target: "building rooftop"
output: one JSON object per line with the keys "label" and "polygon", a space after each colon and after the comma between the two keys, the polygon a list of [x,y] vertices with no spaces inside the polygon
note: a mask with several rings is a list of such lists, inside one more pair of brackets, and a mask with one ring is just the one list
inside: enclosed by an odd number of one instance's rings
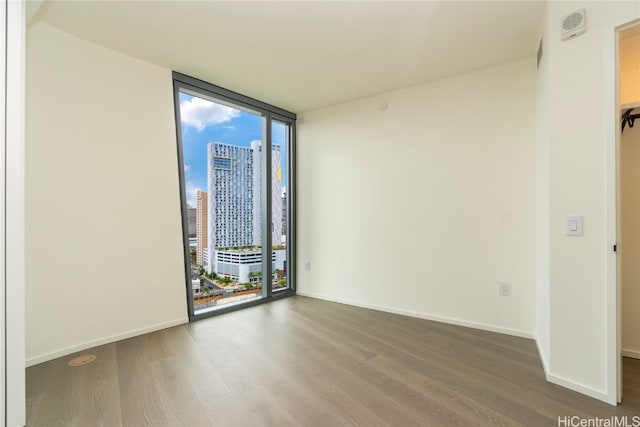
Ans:
{"label": "building rooftop", "polygon": [[[216,248],[217,251],[225,252],[240,253],[261,252],[262,249],[261,246],[240,246],[238,247],[232,247]],[[271,248],[274,250],[281,250],[287,247],[284,245],[275,245]]]}

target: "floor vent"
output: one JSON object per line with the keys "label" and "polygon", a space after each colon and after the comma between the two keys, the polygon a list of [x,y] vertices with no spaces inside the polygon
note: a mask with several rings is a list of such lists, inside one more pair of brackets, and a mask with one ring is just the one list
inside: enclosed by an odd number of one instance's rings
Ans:
{"label": "floor vent", "polygon": [[96,356],[94,355],[89,354],[87,355],[82,355],[70,360],[67,364],[70,367],[77,367],[86,365],[96,360]]}

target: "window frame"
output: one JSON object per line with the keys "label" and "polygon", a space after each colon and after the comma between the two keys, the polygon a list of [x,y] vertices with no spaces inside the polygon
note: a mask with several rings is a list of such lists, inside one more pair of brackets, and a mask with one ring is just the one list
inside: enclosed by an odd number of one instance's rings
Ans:
{"label": "window frame", "polygon": [[[296,291],[296,273],[295,269],[296,239],[295,186],[296,164],[296,114],[272,105],[204,81],[172,71],[178,168],[184,259],[184,267],[187,303],[189,322],[265,303],[295,295]],[[179,96],[180,91],[238,109],[260,115],[262,119],[263,151],[265,155],[261,156],[263,177],[268,177],[262,180],[262,192],[265,196],[262,200],[262,277],[272,277],[272,257],[273,247],[271,239],[271,167],[272,131],[271,126],[274,121],[286,125],[288,130],[286,167],[287,171],[286,183],[287,187],[286,226],[287,243],[286,248],[286,269],[287,289],[273,293],[271,280],[267,283],[263,282],[261,298],[196,314],[193,305],[193,292],[191,282],[191,258],[189,244],[187,202],[183,153],[182,131]],[[208,254],[210,263],[214,254]]]}

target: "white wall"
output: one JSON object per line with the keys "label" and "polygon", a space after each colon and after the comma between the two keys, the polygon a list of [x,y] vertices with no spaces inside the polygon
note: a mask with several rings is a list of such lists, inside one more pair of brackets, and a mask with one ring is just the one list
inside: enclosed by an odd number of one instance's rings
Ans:
{"label": "white wall", "polygon": [[98,46],[38,22],[28,33],[27,60],[27,115],[26,240],[27,262],[26,318],[27,364],[33,364],[98,344],[187,321],[171,72],[167,70]]}
{"label": "white wall", "polygon": [[[298,126],[298,293],[322,298],[525,336],[533,336],[535,309],[535,167],[534,163],[535,63],[533,58],[299,115],[305,121]],[[498,282],[512,283],[512,296],[498,296]],[[305,261],[311,261],[311,270],[305,271]],[[388,110],[380,110],[381,103],[388,103]]]}
{"label": "white wall", "polygon": [[[549,2],[547,6],[547,45],[545,57],[548,75],[546,92],[540,101],[548,115],[548,140],[538,139],[538,144],[547,144],[549,148],[549,239],[548,255],[550,260],[548,301],[538,302],[549,306],[549,356],[547,374],[549,380],[611,403],[616,401],[616,361],[617,357],[616,326],[615,253],[611,250],[616,239],[615,210],[615,136],[619,118],[615,89],[615,27],[640,16],[640,4],[636,2],[575,2]],[[561,41],[560,24],[564,15],[585,7],[587,14],[587,33],[566,42]],[[584,215],[584,235],[580,237],[563,236],[564,215]],[[544,164],[539,164],[537,173],[544,173]]]}
{"label": "white wall", "polygon": [[626,127],[621,137],[620,154],[621,177],[620,184],[621,188],[622,218],[621,262],[622,324],[622,346],[623,354],[631,357],[640,358],[640,125],[637,121],[633,128]]}

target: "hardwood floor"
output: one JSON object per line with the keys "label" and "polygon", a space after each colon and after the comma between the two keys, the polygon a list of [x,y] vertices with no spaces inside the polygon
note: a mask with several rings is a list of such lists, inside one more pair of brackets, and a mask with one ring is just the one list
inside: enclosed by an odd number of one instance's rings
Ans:
{"label": "hardwood floor", "polygon": [[[546,382],[534,341],[525,339],[311,299],[298,296],[95,348],[27,369],[27,426],[177,426],[236,425],[240,426],[285,425],[323,426],[336,425],[380,426],[558,426],[558,416],[578,416],[584,418],[640,415],[640,360],[624,359],[624,403],[617,408]],[[79,354],[95,354],[98,360],[82,367],[68,368],[67,362]]]}

